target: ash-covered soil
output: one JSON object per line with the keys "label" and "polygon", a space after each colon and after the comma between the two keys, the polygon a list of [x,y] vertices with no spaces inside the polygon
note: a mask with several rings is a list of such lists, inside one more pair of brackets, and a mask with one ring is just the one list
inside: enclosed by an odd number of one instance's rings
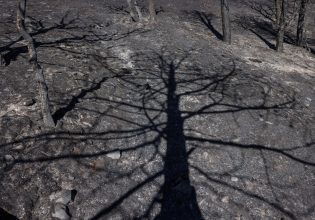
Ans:
{"label": "ash-covered soil", "polygon": [[[19,39],[14,22],[16,6],[16,1],[0,0],[0,48],[5,64],[0,70],[0,219],[90,219],[315,219],[315,109],[315,59],[312,53],[286,42],[284,54],[277,53],[271,48],[275,37],[260,28],[266,21],[242,1],[232,1],[233,45],[227,45],[220,40],[221,36],[219,1],[162,0],[157,3],[157,24],[131,22],[124,1],[79,0],[73,1],[29,1],[28,13],[31,18],[28,27],[36,41],[39,61],[43,68],[49,91],[54,118],[57,123],[56,129],[48,129],[42,125],[34,74],[27,60],[27,49],[23,40]],[[309,41],[312,48],[313,25],[309,18]],[[142,1],[143,10],[146,15],[146,4]]]}

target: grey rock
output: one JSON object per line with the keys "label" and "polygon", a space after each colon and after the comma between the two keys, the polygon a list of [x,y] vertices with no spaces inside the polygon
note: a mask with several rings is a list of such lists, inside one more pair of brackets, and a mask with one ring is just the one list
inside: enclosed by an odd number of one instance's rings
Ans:
{"label": "grey rock", "polygon": [[19,144],[15,146],[11,149],[18,151],[23,150],[24,149],[24,145],[23,144]]}
{"label": "grey rock", "polygon": [[50,200],[54,201],[56,203],[67,205],[72,201],[74,201],[74,199],[76,195],[76,190],[64,190],[57,192],[50,195]]}
{"label": "grey rock", "polygon": [[234,182],[238,182],[239,179],[236,177],[231,177],[231,181]]}
{"label": "grey rock", "polygon": [[221,202],[225,203],[229,203],[230,198],[228,196],[224,196],[221,200]]}
{"label": "grey rock", "polygon": [[116,151],[106,154],[106,156],[112,159],[117,160],[121,158],[121,152],[119,151]]}
{"label": "grey rock", "polygon": [[4,158],[6,163],[8,164],[12,164],[14,161],[14,157],[11,155],[5,155]]}
{"label": "grey rock", "polygon": [[64,190],[60,197],[55,201],[58,203],[60,203],[66,205],[71,201],[71,191],[69,190]]}
{"label": "grey rock", "polygon": [[103,169],[105,166],[105,160],[102,158],[97,160],[94,162],[94,168],[97,169]]}
{"label": "grey rock", "polygon": [[24,106],[31,106],[35,104],[37,102],[33,99],[27,99],[23,101],[22,104]]}
{"label": "grey rock", "polygon": [[308,97],[305,99],[304,105],[307,107],[309,107],[311,105],[312,99]]}
{"label": "grey rock", "polygon": [[54,205],[54,209],[52,214],[52,218],[53,217],[60,220],[67,220],[71,219],[71,218],[68,212],[67,207],[66,205],[59,203],[58,203]]}

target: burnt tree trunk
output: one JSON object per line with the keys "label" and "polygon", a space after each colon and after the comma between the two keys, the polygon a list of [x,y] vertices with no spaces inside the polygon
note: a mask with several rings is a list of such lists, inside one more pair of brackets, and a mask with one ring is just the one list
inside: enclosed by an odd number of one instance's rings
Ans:
{"label": "burnt tree trunk", "polygon": [[277,28],[279,27],[281,14],[281,1],[283,0],[275,0],[275,4],[276,18],[275,17],[276,21]]}
{"label": "burnt tree trunk", "polygon": [[156,13],[154,4],[154,0],[148,0],[149,2],[149,6],[150,20],[151,22],[155,22],[156,20]]}
{"label": "burnt tree trunk", "polygon": [[278,52],[282,52],[283,50],[284,33],[285,31],[285,4],[284,0],[277,0],[282,2],[280,2],[281,6],[280,17],[278,27],[276,43],[276,51]]}
{"label": "burnt tree trunk", "polygon": [[131,0],[127,0],[129,13],[132,20],[135,21],[136,21],[136,19],[135,15],[133,11],[133,5]]}
{"label": "burnt tree trunk", "polygon": [[229,9],[228,0],[221,0],[221,9],[222,23],[223,41],[228,43],[231,44],[231,31],[230,14]]}
{"label": "burnt tree trunk", "polygon": [[[127,0],[130,15],[133,21],[138,21],[136,20],[142,21],[143,19],[143,18],[140,7],[138,5],[137,0]],[[135,14],[134,9],[136,10],[137,16]]]}
{"label": "burnt tree trunk", "polygon": [[0,66],[4,65],[5,63],[4,59],[2,54],[0,52]]}
{"label": "burnt tree trunk", "polygon": [[140,8],[138,5],[138,4],[137,0],[134,0],[135,9],[136,9],[138,15],[139,21],[142,21],[143,20],[143,16]]}
{"label": "burnt tree trunk", "polygon": [[306,9],[308,1],[309,0],[301,0],[301,3],[299,11],[298,20],[297,30],[296,39],[296,45],[299,46],[304,46],[305,44],[305,21]]}
{"label": "burnt tree trunk", "polygon": [[31,63],[32,67],[35,72],[35,76],[36,80],[38,83],[38,88],[40,96],[40,102],[43,119],[44,124],[49,127],[54,127],[55,125],[54,121],[52,117],[51,112],[49,105],[48,89],[44,78],[43,71],[43,70],[39,64],[37,58],[37,54],[33,38],[30,35],[26,30],[25,24],[26,8],[26,0],[19,0],[18,4],[17,15],[17,28],[20,33],[22,36],[27,42],[28,51],[29,55],[29,62]]}

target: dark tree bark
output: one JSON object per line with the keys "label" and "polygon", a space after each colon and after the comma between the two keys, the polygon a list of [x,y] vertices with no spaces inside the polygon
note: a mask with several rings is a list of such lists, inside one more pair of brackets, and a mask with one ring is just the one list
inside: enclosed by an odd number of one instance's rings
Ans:
{"label": "dark tree bark", "polygon": [[135,21],[136,21],[135,15],[133,11],[133,7],[131,6],[133,6],[131,0],[127,0],[129,13],[132,20]]}
{"label": "dark tree bark", "polygon": [[275,0],[275,4],[276,18],[276,23],[278,29],[280,24],[281,14],[282,0]]}
{"label": "dark tree bark", "polygon": [[279,3],[281,4],[280,17],[278,27],[276,43],[276,51],[278,52],[282,52],[283,50],[284,33],[285,31],[285,10],[286,12],[285,5],[285,0],[277,0],[282,2]]}
{"label": "dark tree bark", "polygon": [[26,0],[19,0],[18,4],[17,15],[17,26],[18,30],[22,36],[27,42],[28,51],[29,55],[29,61],[31,64],[36,75],[35,76],[36,80],[38,83],[38,88],[40,96],[40,100],[41,108],[43,119],[44,124],[49,127],[53,127],[56,125],[55,124],[52,117],[51,112],[49,105],[49,101],[47,84],[46,84],[43,73],[43,70],[39,64],[37,58],[37,54],[33,38],[30,35],[26,30],[25,24],[26,8]]}
{"label": "dark tree bark", "polygon": [[0,53],[0,66],[4,65],[5,62],[4,61],[3,55]]}
{"label": "dark tree bark", "polygon": [[149,6],[150,20],[151,22],[155,22],[156,20],[156,13],[155,9],[154,0],[149,0]]}
{"label": "dark tree bark", "polygon": [[230,14],[229,9],[228,0],[221,0],[221,9],[222,23],[223,41],[228,43],[231,44],[231,31]]}
{"label": "dark tree bark", "polygon": [[301,0],[300,9],[299,7],[298,23],[297,27],[296,44],[298,46],[304,46],[305,42],[305,17],[306,13],[307,5],[309,1],[307,0]]}

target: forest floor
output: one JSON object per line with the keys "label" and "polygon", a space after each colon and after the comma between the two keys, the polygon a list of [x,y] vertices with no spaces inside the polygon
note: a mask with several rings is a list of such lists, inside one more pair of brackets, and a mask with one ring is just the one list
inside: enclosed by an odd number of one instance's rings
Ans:
{"label": "forest floor", "polygon": [[[6,212],[19,219],[66,219],[67,215],[76,220],[99,219],[315,219],[315,58],[312,52],[289,44],[289,36],[283,53],[279,54],[273,50],[274,42],[270,24],[241,1],[232,1],[233,41],[230,46],[222,42],[218,1],[160,0],[158,7],[157,24],[131,22],[123,0],[30,1],[28,14],[31,18],[28,27],[36,41],[39,61],[43,68],[48,87],[56,129],[47,129],[42,124],[34,74],[27,60],[27,49],[24,41],[20,39],[15,26],[16,1],[0,0],[0,51],[5,59],[0,73],[0,219],[11,219],[4,216]],[[310,48],[314,48],[314,37],[309,39]],[[310,37],[314,33],[315,27],[310,25]]]}

